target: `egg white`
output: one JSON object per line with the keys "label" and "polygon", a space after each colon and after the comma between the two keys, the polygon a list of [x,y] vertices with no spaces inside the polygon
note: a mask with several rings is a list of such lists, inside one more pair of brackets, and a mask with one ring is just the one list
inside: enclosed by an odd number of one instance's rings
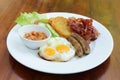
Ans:
{"label": "egg white", "polygon": [[[65,38],[61,37],[53,37],[55,38],[50,38],[50,40],[46,42],[43,46],[40,47],[39,51],[39,55],[43,58],[47,60],[56,61],[67,61],[71,59],[75,54],[75,49],[74,48],[69,41],[68,42]],[[70,50],[66,52],[60,53],[55,49],[57,45],[59,45],[62,44],[67,45],[70,49]],[[48,55],[44,53],[44,51],[46,48],[50,48],[54,49],[55,53],[53,56],[48,56]]]}

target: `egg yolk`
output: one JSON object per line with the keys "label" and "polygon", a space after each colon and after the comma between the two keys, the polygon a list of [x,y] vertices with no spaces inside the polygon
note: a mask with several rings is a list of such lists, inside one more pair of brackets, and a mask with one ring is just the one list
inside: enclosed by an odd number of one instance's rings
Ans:
{"label": "egg yolk", "polygon": [[56,46],[56,50],[60,53],[66,52],[70,51],[70,50],[69,46],[67,46],[63,44]]}
{"label": "egg yolk", "polygon": [[49,56],[53,56],[55,54],[55,50],[51,48],[47,48],[44,50],[44,54],[45,53]]}

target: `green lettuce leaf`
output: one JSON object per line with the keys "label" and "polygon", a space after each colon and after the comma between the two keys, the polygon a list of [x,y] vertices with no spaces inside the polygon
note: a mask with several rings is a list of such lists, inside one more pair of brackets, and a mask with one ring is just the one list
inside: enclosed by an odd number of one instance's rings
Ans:
{"label": "green lettuce leaf", "polygon": [[46,21],[48,20],[45,14],[40,14],[36,12],[29,13],[23,12],[25,13],[21,13],[19,17],[16,17],[18,18],[14,21],[17,23],[21,25],[21,26],[29,24],[33,24],[35,21],[40,20],[44,22],[48,22]]}

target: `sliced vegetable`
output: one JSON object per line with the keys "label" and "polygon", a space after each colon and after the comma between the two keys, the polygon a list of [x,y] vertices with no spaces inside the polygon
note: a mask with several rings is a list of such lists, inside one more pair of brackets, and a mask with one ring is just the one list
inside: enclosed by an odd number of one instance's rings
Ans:
{"label": "sliced vegetable", "polygon": [[46,23],[38,23],[38,25],[43,26],[44,26],[50,31],[52,36],[50,37],[59,37],[59,35],[48,23],[44,24]]}
{"label": "sliced vegetable", "polygon": [[59,34],[48,24],[46,24],[46,26],[50,31],[52,33],[52,37],[59,37]]}

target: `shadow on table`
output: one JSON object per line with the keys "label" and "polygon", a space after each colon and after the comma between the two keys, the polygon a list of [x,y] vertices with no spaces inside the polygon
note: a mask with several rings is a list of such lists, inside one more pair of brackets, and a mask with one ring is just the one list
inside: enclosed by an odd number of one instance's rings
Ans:
{"label": "shadow on table", "polygon": [[9,59],[11,65],[13,69],[13,73],[16,75],[18,76],[16,77],[26,80],[80,80],[78,79],[85,80],[96,80],[98,79],[105,73],[109,66],[110,62],[110,57],[103,63],[99,66],[95,68],[84,72],[73,74],[62,75],[58,74],[51,74],[39,72],[28,68],[22,65],[15,60],[10,56]]}

